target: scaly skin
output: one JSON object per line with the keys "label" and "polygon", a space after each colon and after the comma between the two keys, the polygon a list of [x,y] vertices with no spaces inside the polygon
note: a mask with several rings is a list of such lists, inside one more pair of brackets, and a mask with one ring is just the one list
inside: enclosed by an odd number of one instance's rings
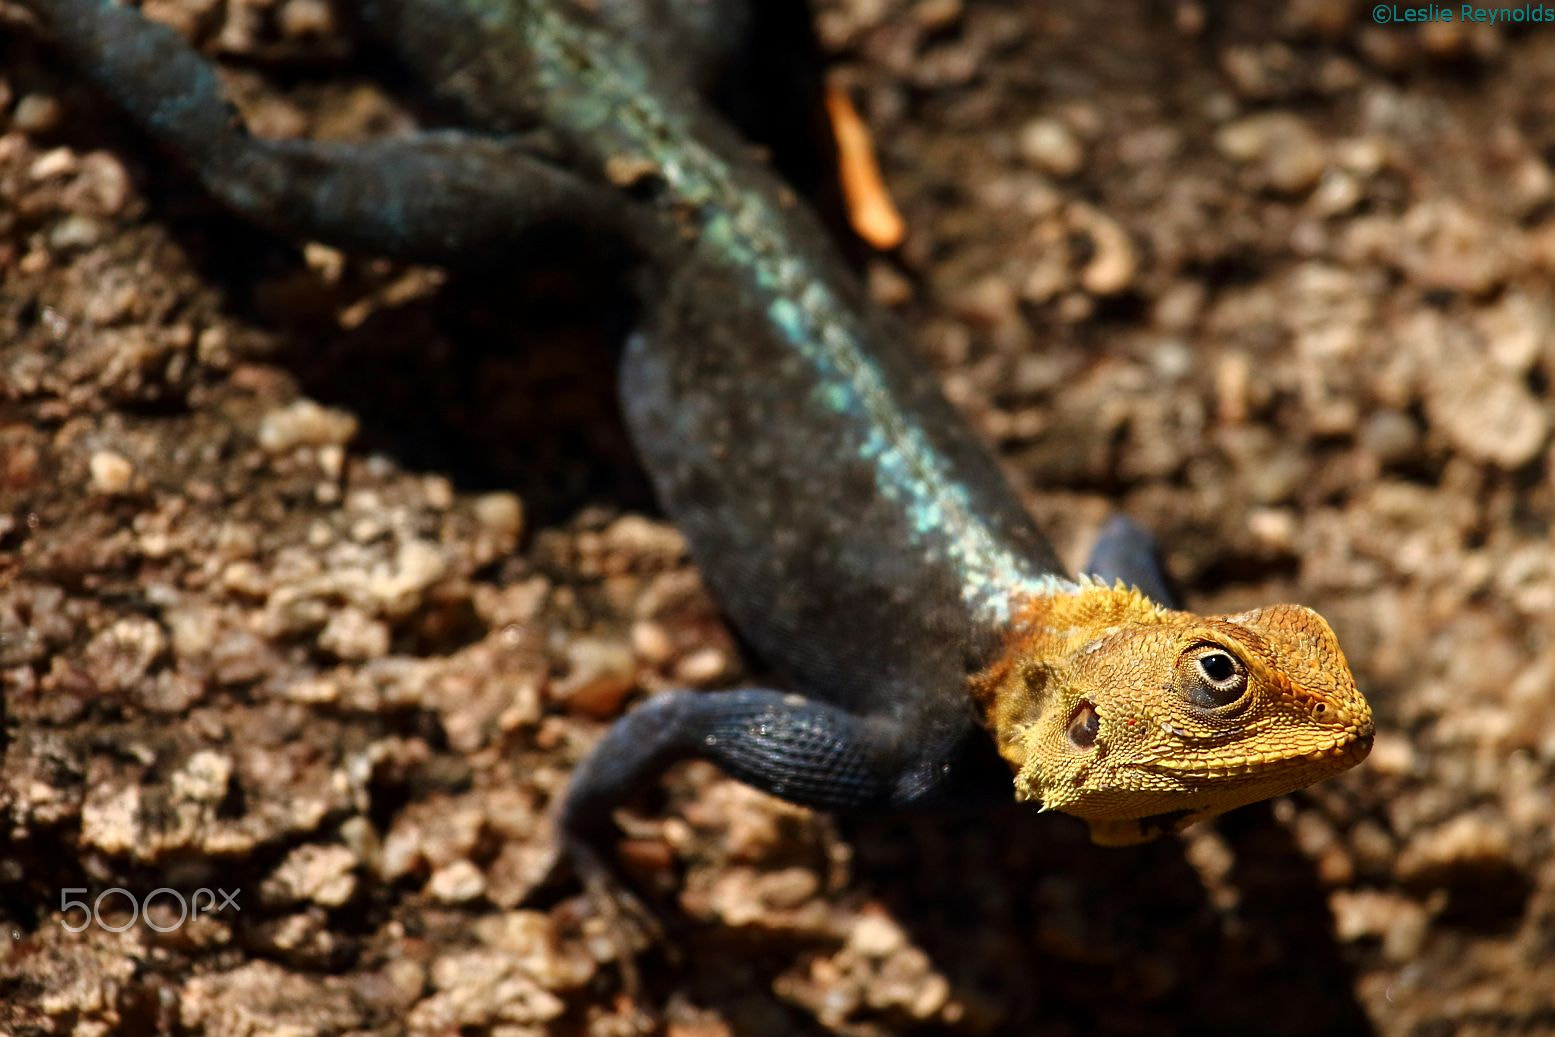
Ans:
{"label": "scaly skin", "polygon": [[[1016,770],[1015,796],[1086,819],[1094,842],[1112,845],[1140,842],[1249,803],[1294,791],[1359,763],[1371,749],[1374,722],[1329,625],[1314,611],[1297,605],[1276,605],[1230,616],[1203,617],[1162,607],[1132,589],[1086,582],[1075,592],[1031,601],[1003,657],[973,681],[973,690],[1004,759]],[[1199,659],[1230,658],[1229,677],[1216,685],[1199,666]]]}
{"label": "scaly skin", "polygon": [[564,840],[582,867],[596,875],[612,809],[678,758],[705,756],[743,780],[796,802],[829,809],[881,809],[1002,792],[994,749],[1015,771],[1015,795],[1087,819],[1098,842],[1134,842],[1259,799],[1291,791],[1359,762],[1371,744],[1372,720],[1327,624],[1298,605],[1206,619],[1173,609],[1142,534],[1121,533],[1087,568],[1155,595],[1070,579],[989,456],[913,354],[905,331],[871,303],[812,215],[694,93],[688,77],[653,60],[589,5],[557,0],[363,0],[361,13],[402,60],[462,111],[470,128],[353,144],[253,139],[233,122],[210,66],[178,36],[107,0],[26,0],[65,54],[227,205],[279,233],[402,258],[478,264],[533,225],[568,218],[632,244],[654,274],[643,294],[644,329],[624,347],[622,407],[644,464],[719,602],[757,651],[792,678],[788,688],[659,694],[617,722],[579,768],[560,812]]}

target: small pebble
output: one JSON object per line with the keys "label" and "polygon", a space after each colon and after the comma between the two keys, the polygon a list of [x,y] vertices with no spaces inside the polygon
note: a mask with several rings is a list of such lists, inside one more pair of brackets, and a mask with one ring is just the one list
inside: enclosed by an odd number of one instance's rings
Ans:
{"label": "small pebble", "polygon": [[1330,894],[1329,901],[1338,938],[1347,943],[1366,938],[1380,938],[1386,959],[1396,962],[1407,962],[1416,958],[1429,929],[1429,916],[1421,905],[1396,893],[1363,889],[1342,889]]}
{"label": "small pebble", "polygon": [[229,755],[211,750],[202,750],[194,753],[172,777],[172,785],[175,797],[188,802],[211,804],[216,804],[226,797],[234,768],[233,758]]}
{"label": "small pebble", "polygon": [[597,719],[609,719],[620,712],[622,702],[636,687],[636,665],[632,650],[618,639],[583,635],[573,638],[566,647],[568,676],[553,685],[552,693],[568,711]]}
{"label": "small pebble", "polygon": [[1351,0],[1293,0],[1283,15],[1292,28],[1304,34],[1312,34],[1328,39],[1338,39],[1352,26],[1357,12],[1355,5]]}
{"label": "small pebble", "polygon": [[1327,154],[1320,140],[1299,117],[1287,112],[1269,112],[1247,117],[1222,127],[1216,136],[1216,147],[1228,158],[1246,164],[1259,166],[1266,182],[1272,189],[1285,194],[1301,194],[1316,185],[1327,164]]}
{"label": "small pebble", "polygon": [[61,147],[45,152],[33,162],[28,171],[30,177],[35,181],[44,181],[74,172],[78,165],[78,156],[69,148]]}
{"label": "small pebble", "polygon": [[1148,360],[1153,371],[1164,381],[1176,381],[1186,377],[1193,372],[1195,365],[1195,353],[1187,344],[1177,338],[1168,338],[1156,343],[1148,354]]}
{"label": "small pebble", "polygon": [[340,410],[324,407],[313,401],[304,399],[268,413],[262,419],[257,439],[261,447],[271,454],[283,454],[299,446],[342,445],[349,442],[357,433],[357,420],[353,415]]}
{"label": "small pebble", "polygon": [[1259,508],[1251,511],[1248,516],[1248,530],[1264,548],[1273,551],[1286,552],[1294,548],[1299,522],[1290,510],[1282,508]]}
{"label": "small pebble", "polygon": [[715,682],[727,672],[730,661],[726,652],[717,647],[708,646],[691,653],[681,660],[674,670],[677,679],[691,685],[703,686]]}
{"label": "small pebble", "polygon": [[89,460],[90,475],[93,489],[106,495],[119,495],[128,492],[131,487],[135,472],[132,462],[114,451],[102,450],[94,453]]}
{"label": "small pebble", "polygon": [[1292,94],[1298,65],[1296,56],[1289,47],[1277,42],[1227,47],[1221,54],[1221,67],[1239,96],[1248,101],[1263,101]]}
{"label": "small pebble", "polygon": [[12,120],[15,127],[22,132],[36,135],[51,132],[59,126],[63,115],[63,109],[58,100],[52,96],[39,94],[30,94],[21,98],[17,103],[12,115]]}
{"label": "small pebble", "polygon": [[1170,331],[1185,331],[1192,326],[1204,309],[1207,293],[1203,284],[1197,281],[1184,280],[1175,282],[1164,291],[1155,302],[1152,315],[1155,322]]}
{"label": "small pebble", "polygon": [[484,895],[486,882],[480,870],[468,860],[460,859],[438,869],[432,875],[427,884],[427,890],[430,896],[443,903],[466,903]]}
{"label": "small pebble", "polygon": [[898,307],[912,300],[914,290],[912,282],[885,259],[876,258],[869,263],[866,272],[866,280],[870,295],[880,305],[888,307]]}
{"label": "small pebble", "polygon": [[355,607],[346,606],[332,612],[317,639],[318,647],[342,660],[359,661],[381,657],[388,652],[391,640],[390,630],[386,624],[371,618]]}
{"label": "small pebble", "polygon": [[885,958],[907,944],[906,933],[892,920],[883,914],[867,913],[859,919],[848,936],[848,946],[863,955],[874,958]]}
{"label": "small pebble", "polygon": [[1328,169],[1322,176],[1310,200],[1313,210],[1323,216],[1336,216],[1352,210],[1359,204],[1364,195],[1362,184],[1355,175],[1341,169]]}
{"label": "small pebble", "polygon": [[1252,375],[1251,364],[1245,353],[1236,351],[1223,354],[1216,368],[1215,387],[1218,417],[1223,424],[1236,425],[1246,421],[1250,411],[1249,390]]}
{"label": "small pebble", "polygon": [[287,38],[309,37],[322,38],[334,31],[334,21],[330,5],[322,0],[288,0],[280,9],[278,17],[279,28]]}
{"label": "small pebble", "polygon": [[95,245],[102,239],[104,227],[97,219],[78,213],[73,213],[66,216],[53,225],[48,234],[48,245],[57,252],[69,252],[87,249]]}
{"label": "small pebble", "polygon": [[501,536],[517,539],[523,531],[524,513],[522,502],[516,495],[508,492],[493,492],[482,495],[475,500],[473,507],[476,518],[491,531]]}
{"label": "small pebble", "polygon": [[1419,444],[1419,433],[1413,420],[1397,410],[1380,410],[1369,416],[1361,426],[1359,437],[1361,446],[1384,464],[1399,463],[1417,455]]}
{"label": "small pebble", "polygon": [[912,10],[913,19],[925,30],[932,32],[942,31],[956,25],[962,19],[964,8],[963,0],[919,0]]}
{"label": "small pebble", "polygon": [[1080,271],[1079,282],[1086,292],[1098,296],[1108,296],[1121,293],[1130,287],[1137,271],[1138,259],[1136,249],[1127,231],[1116,221],[1099,210],[1087,205],[1079,205],[1073,210],[1073,221],[1077,229],[1089,236],[1094,247],[1094,254]]}
{"label": "small pebble", "polygon": [[1067,177],[1076,173],[1083,167],[1084,153],[1081,143],[1063,123],[1054,118],[1042,117],[1028,122],[1021,130],[1018,143],[1021,156],[1035,167],[1056,176]]}
{"label": "small pebble", "polygon": [[278,867],[262,882],[261,893],[272,902],[309,901],[327,907],[338,907],[349,901],[356,891],[357,881],[353,872],[357,864],[356,856],[345,846],[314,843],[302,845],[291,851]]}
{"label": "small pebble", "polygon": [[1482,362],[1454,370],[1439,368],[1432,371],[1426,400],[1428,413],[1435,425],[1465,454],[1508,470],[1519,468],[1538,457],[1550,435],[1551,416],[1543,402],[1533,396],[1521,380]]}
{"label": "small pebble", "polygon": [[672,640],[662,624],[647,619],[634,624],[631,631],[631,640],[633,649],[644,662],[652,666],[660,666],[666,663],[674,656],[674,646]]}

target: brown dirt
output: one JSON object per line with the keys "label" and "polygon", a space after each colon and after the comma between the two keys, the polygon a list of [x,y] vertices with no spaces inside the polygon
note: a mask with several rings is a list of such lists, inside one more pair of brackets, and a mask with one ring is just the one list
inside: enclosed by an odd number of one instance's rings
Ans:
{"label": "brown dirt", "polygon": [[[956,401],[996,444],[1034,509],[1071,560],[1113,504],[1154,528],[1195,605],[1212,611],[1296,599],[1330,616],[1380,720],[1373,758],[1341,779],[1141,849],[1097,850],[1073,821],[1024,811],[920,820],[829,820],[689,766],[634,821],[622,855],[673,921],[678,957],[649,952],[644,979],[671,1033],[1527,1033],[1555,1031],[1555,550],[1551,543],[1555,350],[1555,27],[1378,26],[1357,3],[1049,5],[827,0],[816,13],[819,37],[872,129],[910,236],[898,254],[869,261],[871,289],[906,316]],[[546,809],[607,719],[655,688],[739,683],[746,665],[626,454],[610,408],[609,353],[579,261],[462,278],[288,245],[232,223],[42,49],[20,13],[0,6],[0,666],[6,713],[0,865],[0,1032],[622,1033],[629,1014],[601,923],[574,894],[527,900],[551,859]],[[236,62],[230,80],[252,123],[271,133],[358,134],[405,125],[317,1],[161,3],[154,8]],[[64,929],[62,888],[154,890],[240,889],[239,905],[178,927],[171,897],[122,932]],[[102,901],[103,924],[129,920],[123,894]]]}

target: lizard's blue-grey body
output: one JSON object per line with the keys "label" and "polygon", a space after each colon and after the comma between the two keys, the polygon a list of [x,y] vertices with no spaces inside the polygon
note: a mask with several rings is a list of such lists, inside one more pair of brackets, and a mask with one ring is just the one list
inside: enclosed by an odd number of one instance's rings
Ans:
{"label": "lizard's blue-grey body", "polygon": [[[230,117],[210,67],[174,34],[104,0],[27,0],[68,56],[232,208],[277,231],[399,257],[457,263],[491,255],[528,225],[567,218],[619,236],[640,250],[648,266],[644,328],[624,348],[621,395],[628,424],[665,507],[682,528],[717,599],[759,652],[791,678],[793,689],[662,695],[621,720],[579,770],[562,816],[569,831],[584,841],[608,823],[609,809],[673,759],[706,755],[743,779],[799,802],[834,808],[912,802],[953,787],[965,760],[993,757],[967,689],[968,676],[992,662],[1021,603],[1072,585],[988,454],[943,396],[895,323],[869,302],[816,220],[696,95],[689,77],[656,65],[607,23],[562,0],[367,0],[360,12],[410,67],[463,112],[472,129],[347,145],[251,139]],[[1118,526],[1094,568],[1159,588],[1160,580],[1139,533]],[[715,5],[730,20],[749,15],[741,3]],[[630,21],[620,3],[601,10]]]}

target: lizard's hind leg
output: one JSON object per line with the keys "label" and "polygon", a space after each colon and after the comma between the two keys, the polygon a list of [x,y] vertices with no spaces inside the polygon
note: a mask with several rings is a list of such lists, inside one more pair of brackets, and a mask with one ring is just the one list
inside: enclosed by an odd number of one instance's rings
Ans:
{"label": "lizard's hind leg", "polygon": [[176,32],[110,0],[22,0],[43,22],[56,48],[130,116],[135,124],[189,168],[211,194],[238,214],[279,234],[407,260],[454,264],[475,262],[498,251],[525,227],[556,220],[589,223],[622,233],[630,221],[617,194],[585,181],[535,151],[523,138],[443,131],[356,142],[273,140],[250,136],[224,98],[214,68]]}

